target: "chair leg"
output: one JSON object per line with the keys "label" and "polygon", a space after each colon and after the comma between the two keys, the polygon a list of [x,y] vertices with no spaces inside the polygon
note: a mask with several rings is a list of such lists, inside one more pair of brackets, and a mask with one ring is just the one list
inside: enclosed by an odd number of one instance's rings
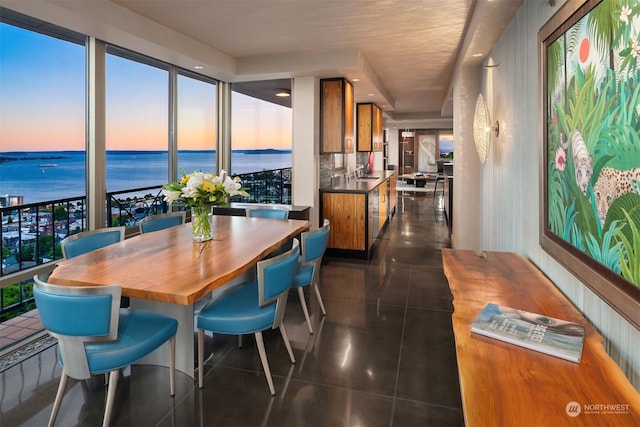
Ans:
{"label": "chair leg", "polygon": [[281,324],[279,328],[284,342],[289,355],[290,359],[292,363],[295,363],[295,358],[289,341],[288,336],[284,327],[284,324]]}
{"label": "chair leg", "polygon": [[313,334],[313,331],[309,315],[308,310],[305,299],[303,290],[302,286],[297,288],[298,294],[302,308],[308,327],[310,334]]}
{"label": "chair leg", "polygon": [[255,337],[259,353],[265,374],[271,394],[275,396],[275,389],[273,383],[271,374],[268,362],[264,345],[263,337],[261,332],[255,332]]}
{"label": "chair leg", "polygon": [[109,427],[113,406],[115,400],[115,396],[119,375],[119,370],[117,369],[110,372],[109,378],[109,382],[107,394],[107,398],[104,417],[103,422],[103,427]]}
{"label": "chair leg", "polygon": [[61,374],[60,380],[56,396],[54,402],[48,425],[49,427],[53,427],[63,398],[67,383],[69,378],[63,370]]}
{"label": "chair leg", "polygon": [[203,387],[204,351],[204,334],[205,336],[204,330],[198,328],[198,370],[199,388],[202,389]]}
{"label": "chair leg", "polygon": [[169,341],[170,351],[170,387],[171,397],[175,397],[175,360],[176,338],[174,334]]}
{"label": "chair leg", "polygon": [[322,314],[326,316],[326,312],[321,295],[317,284],[311,286],[313,288],[319,303],[322,313]]}

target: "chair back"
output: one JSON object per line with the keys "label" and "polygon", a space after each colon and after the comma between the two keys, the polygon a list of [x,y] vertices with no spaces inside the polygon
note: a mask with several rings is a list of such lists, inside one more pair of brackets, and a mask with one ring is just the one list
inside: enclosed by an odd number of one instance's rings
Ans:
{"label": "chair back", "polygon": [[325,219],[322,227],[320,228],[302,233],[301,237],[302,243],[302,250],[301,254],[302,262],[307,265],[315,262],[316,261],[321,261],[327,246],[330,230],[330,226],[329,221]]}
{"label": "chair back", "polygon": [[246,216],[249,217],[263,218],[282,219],[288,219],[289,211],[285,209],[271,208],[248,208],[246,211]]}
{"label": "chair back", "polygon": [[86,253],[118,242],[124,240],[125,232],[125,227],[121,226],[87,231],[71,235],[61,241],[61,246],[64,259],[72,258]]}
{"label": "chair back", "polygon": [[66,373],[73,378],[80,379],[88,379],[90,375],[84,344],[85,342],[110,341],[117,339],[121,292],[121,287],[116,285],[106,286],[62,286],[50,284],[35,275],[33,292],[41,321],[45,329],[53,336],[58,339],[59,348],[63,365]]}
{"label": "chair back", "polygon": [[284,253],[269,259],[261,261],[257,263],[257,276],[259,303],[260,307],[277,302],[276,311],[273,328],[278,327],[282,321],[288,293],[290,287],[297,270],[299,251],[299,240],[294,238],[292,248]]}
{"label": "chair back", "polygon": [[143,218],[138,224],[139,226],[140,233],[147,233],[161,230],[180,225],[185,223],[186,212],[182,211],[177,212],[173,212],[154,215]]}

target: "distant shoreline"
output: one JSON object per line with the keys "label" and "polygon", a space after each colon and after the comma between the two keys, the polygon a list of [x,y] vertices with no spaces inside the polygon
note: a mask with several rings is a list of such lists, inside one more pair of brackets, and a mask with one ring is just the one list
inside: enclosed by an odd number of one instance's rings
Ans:
{"label": "distant shoreline", "polygon": [[48,156],[26,157],[10,157],[0,156],[0,163],[10,162],[13,161],[34,160],[56,160],[63,159],[66,157],[62,156]]}
{"label": "distant shoreline", "polygon": [[[52,191],[57,199],[74,197],[85,192],[86,174],[86,152],[77,150],[39,151],[15,151],[0,151],[0,190],[2,194],[23,195],[25,204],[35,203],[51,199]],[[168,151],[143,151],[110,151],[106,152],[107,166],[107,188],[110,193],[130,189],[135,181],[135,187],[161,186],[167,179]],[[268,149],[260,150],[233,150],[232,155],[232,176],[264,170],[291,168],[291,151]],[[214,170],[215,164],[210,161],[217,156],[214,150],[179,150],[179,166],[187,171],[210,167]]]}
{"label": "distant shoreline", "polygon": [[[85,152],[80,150],[63,150],[61,151],[38,151],[28,152],[22,151],[18,152],[14,151],[4,152],[0,152],[0,164],[3,163],[15,161],[40,160],[55,160],[67,158],[66,156],[53,154],[54,153],[63,153],[76,154]],[[293,150],[267,149],[249,149],[245,150],[232,150],[232,153],[238,153],[250,155],[269,154],[284,154],[291,153]],[[167,153],[167,151],[155,150],[108,150],[106,154],[150,154]],[[178,150],[179,153],[216,153],[218,150]]]}

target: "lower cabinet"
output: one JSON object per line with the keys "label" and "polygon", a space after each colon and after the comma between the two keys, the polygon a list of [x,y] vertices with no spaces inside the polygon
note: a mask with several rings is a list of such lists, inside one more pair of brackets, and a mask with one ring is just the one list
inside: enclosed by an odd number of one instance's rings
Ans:
{"label": "lower cabinet", "polygon": [[349,250],[364,251],[367,249],[365,236],[366,224],[366,194],[344,193],[323,193],[322,198],[322,218],[330,220],[330,226],[331,230],[327,247]]}
{"label": "lower cabinet", "polygon": [[320,218],[330,220],[331,228],[327,249],[327,255],[369,259],[374,249],[377,237],[383,232],[391,216],[395,210],[395,197],[392,204],[390,194],[391,187],[395,191],[395,174],[392,181],[383,180],[379,185],[367,192],[321,190]]}
{"label": "lower cabinet", "polygon": [[378,218],[376,238],[380,232],[386,224],[388,217],[388,202],[389,204],[388,195],[388,188],[387,181],[385,181],[377,187],[378,193]]}

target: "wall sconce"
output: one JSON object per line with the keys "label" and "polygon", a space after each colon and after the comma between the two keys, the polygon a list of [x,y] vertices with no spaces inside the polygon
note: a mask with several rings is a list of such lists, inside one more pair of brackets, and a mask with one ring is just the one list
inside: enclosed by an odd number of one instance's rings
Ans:
{"label": "wall sconce", "polygon": [[279,97],[290,97],[291,95],[291,91],[288,89],[276,89],[276,96]]}
{"label": "wall sconce", "polygon": [[481,93],[479,93],[477,100],[475,110],[473,126],[473,135],[476,148],[480,161],[484,166],[489,149],[491,137],[491,133],[495,132],[495,136],[498,137],[499,133],[499,122],[495,121],[495,126],[491,126],[491,122],[490,117],[486,103]]}

